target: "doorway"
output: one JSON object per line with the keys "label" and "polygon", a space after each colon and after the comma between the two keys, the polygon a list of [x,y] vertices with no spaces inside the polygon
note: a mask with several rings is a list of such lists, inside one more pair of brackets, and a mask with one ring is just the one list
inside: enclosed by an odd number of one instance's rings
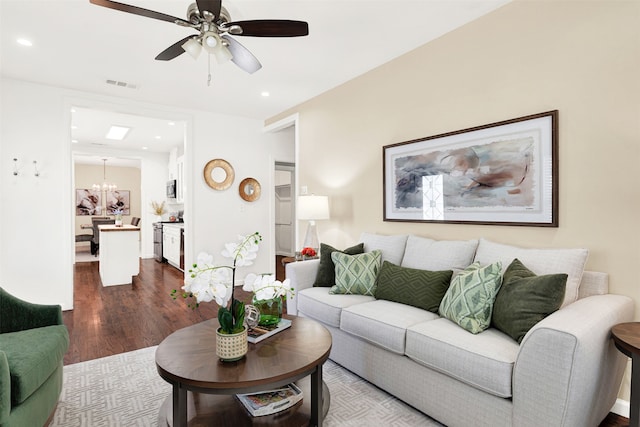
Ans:
{"label": "doorway", "polygon": [[275,247],[277,256],[293,256],[295,251],[295,234],[294,230],[295,210],[295,167],[294,163],[279,162],[275,162],[275,178],[274,199],[275,209]]}

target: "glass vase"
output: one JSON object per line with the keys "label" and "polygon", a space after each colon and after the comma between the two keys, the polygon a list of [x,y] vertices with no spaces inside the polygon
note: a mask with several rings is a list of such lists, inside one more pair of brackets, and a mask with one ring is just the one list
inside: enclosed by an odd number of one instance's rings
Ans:
{"label": "glass vase", "polygon": [[259,326],[273,326],[278,324],[282,316],[282,298],[280,297],[275,298],[266,300],[257,300],[254,294],[252,303],[260,312],[260,317]]}

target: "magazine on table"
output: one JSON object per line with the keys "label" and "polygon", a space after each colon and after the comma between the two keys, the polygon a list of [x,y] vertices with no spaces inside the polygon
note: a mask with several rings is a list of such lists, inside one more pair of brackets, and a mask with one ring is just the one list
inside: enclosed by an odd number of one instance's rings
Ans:
{"label": "magazine on table", "polygon": [[291,320],[286,319],[282,318],[278,324],[271,326],[257,326],[252,328],[248,330],[248,341],[251,343],[256,343],[262,341],[268,337],[272,336],[281,331],[290,327],[291,325]]}
{"label": "magazine on table", "polygon": [[280,388],[257,393],[243,394],[235,395],[252,416],[264,416],[279,412],[289,408],[301,401],[303,397],[302,392],[293,382]]}

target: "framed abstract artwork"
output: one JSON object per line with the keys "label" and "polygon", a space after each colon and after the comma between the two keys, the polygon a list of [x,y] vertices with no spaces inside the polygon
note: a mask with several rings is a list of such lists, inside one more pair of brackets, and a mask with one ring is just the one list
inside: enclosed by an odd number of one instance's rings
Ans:
{"label": "framed abstract artwork", "polygon": [[101,191],[97,191],[92,189],[76,189],[76,216],[83,216],[102,215],[102,206]]}
{"label": "framed abstract artwork", "polygon": [[383,146],[383,185],[384,221],[394,221],[543,226],[558,227],[558,111],[554,110],[500,122],[390,145]]}
{"label": "framed abstract artwork", "polygon": [[109,215],[114,215],[116,210],[120,210],[123,215],[130,215],[130,190],[113,190],[111,191],[106,191],[106,213]]}

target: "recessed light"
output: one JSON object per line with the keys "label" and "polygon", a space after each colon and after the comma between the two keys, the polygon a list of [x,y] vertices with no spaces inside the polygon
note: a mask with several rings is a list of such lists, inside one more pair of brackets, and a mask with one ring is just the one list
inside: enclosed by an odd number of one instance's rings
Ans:
{"label": "recessed light", "polygon": [[75,125],[72,125],[71,128],[73,130],[75,130],[79,128]]}
{"label": "recessed light", "polygon": [[29,47],[33,46],[33,44],[30,40],[23,38],[19,38],[16,40],[18,44]]}
{"label": "recessed light", "polygon": [[261,91],[261,96],[265,97],[269,97],[270,95],[271,94],[267,91],[263,91],[262,93]]}
{"label": "recessed light", "polygon": [[171,121],[169,122],[168,123],[169,126],[174,126],[175,124],[175,122]]}
{"label": "recessed light", "polygon": [[71,142],[74,143],[78,143],[78,140],[76,139],[72,139]]}
{"label": "recessed light", "polygon": [[76,111],[76,109],[75,108],[71,108],[70,112],[71,110],[71,113],[75,113]]}
{"label": "recessed light", "polygon": [[116,140],[123,140],[126,136],[130,129],[131,128],[120,126],[116,126],[112,125],[109,130],[106,136],[107,139]]}
{"label": "recessed light", "polygon": [[157,135],[156,134],[155,139],[159,140],[160,138],[161,140],[161,136]]}
{"label": "recessed light", "polygon": [[142,150],[146,150],[149,148],[145,146],[144,147],[143,145]]}

